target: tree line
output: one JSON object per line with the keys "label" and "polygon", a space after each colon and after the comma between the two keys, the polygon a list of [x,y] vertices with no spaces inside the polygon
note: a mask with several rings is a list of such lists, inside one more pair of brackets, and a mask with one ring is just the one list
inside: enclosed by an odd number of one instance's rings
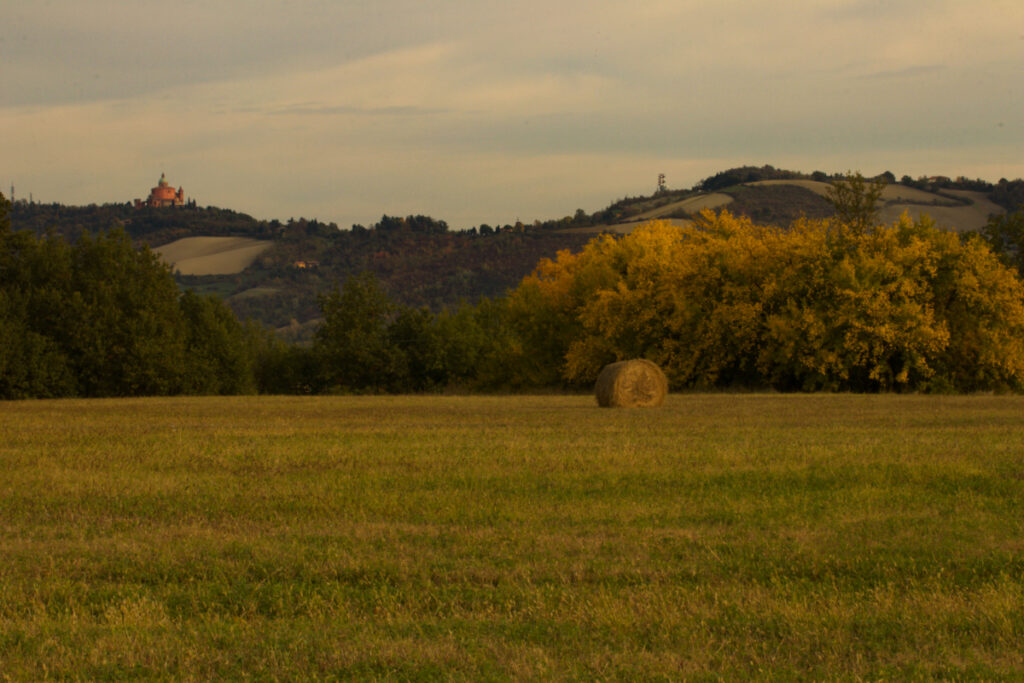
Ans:
{"label": "tree line", "polygon": [[136,249],[120,228],[98,235],[82,234],[74,245],[55,235],[38,237],[29,231],[11,231],[5,199],[0,194],[0,398],[132,396],[177,394],[240,393],[254,390],[252,340],[259,336],[247,331],[219,299],[180,292],[169,269],[148,248]]}
{"label": "tree line", "polygon": [[577,254],[564,253],[544,264],[510,296],[534,318],[533,329],[546,329],[550,358],[570,381],[588,382],[607,362],[641,356],[662,365],[674,388],[771,388],[784,391],[938,391],[1021,390],[1024,386],[1024,286],[1014,271],[1000,261],[980,238],[961,240],[958,235],[935,228],[929,221],[903,218],[892,225],[868,228],[827,220],[800,220],[784,231],[724,213],[707,213],[694,229],[653,222],[619,241],[602,237]]}
{"label": "tree line", "polygon": [[77,242],[10,229],[5,211],[0,210],[0,398],[190,394],[499,391],[590,387],[604,363],[642,356],[663,366],[674,389],[769,388],[786,391],[963,391],[1024,389],[1024,288],[1013,265],[1019,256],[1020,213],[994,220],[986,234],[963,236],[937,229],[927,218],[878,225],[872,200],[880,185],[854,177],[834,190],[837,218],[797,220],[787,228],[765,226],[727,212],[705,212],[695,226],[683,228],[655,220],[625,236],[605,235],[541,263],[508,294],[438,311],[399,304],[374,275],[365,272],[321,293],[316,301],[323,321],[309,345],[287,344],[254,323],[241,324],[218,298],[180,291],[170,271],[147,248],[135,249],[122,230],[80,237]]}

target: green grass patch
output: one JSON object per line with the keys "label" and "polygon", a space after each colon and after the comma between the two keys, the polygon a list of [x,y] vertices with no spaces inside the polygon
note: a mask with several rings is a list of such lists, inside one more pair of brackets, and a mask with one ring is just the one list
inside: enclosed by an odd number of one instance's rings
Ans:
{"label": "green grass patch", "polygon": [[323,397],[191,398],[0,403],[0,680],[166,680],[469,679],[975,679],[1014,678],[1024,664],[1024,397],[673,395],[660,410],[598,410],[590,397]]}

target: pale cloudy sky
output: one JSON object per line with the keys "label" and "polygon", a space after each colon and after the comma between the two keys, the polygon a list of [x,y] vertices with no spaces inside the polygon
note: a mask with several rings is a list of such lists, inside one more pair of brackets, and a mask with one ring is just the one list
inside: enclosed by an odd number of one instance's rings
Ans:
{"label": "pale cloudy sky", "polygon": [[592,212],[625,195],[650,194],[664,172],[670,187],[683,188],[732,165],[766,164],[805,171],[964,175],[994,180],[1024,176],[1024,1],[1012,0],[614,0],[4,0],[0,13],[0,189],[40,201],[70,204],[119,202],[145,196],[162,171],[200,204],[232,208],[262,218],[314,217],[346,227],[388,215],[429,214],[456,227],[561,217],[581,208]]}

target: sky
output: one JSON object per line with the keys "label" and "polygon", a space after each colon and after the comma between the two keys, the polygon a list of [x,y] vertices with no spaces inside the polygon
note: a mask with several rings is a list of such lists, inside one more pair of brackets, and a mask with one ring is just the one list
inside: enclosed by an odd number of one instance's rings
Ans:
{"label": "sky", "polygon": [[228,208],[265,219],[314,218],[345,228],[389,215],[428,214],[458,229],[594,212],[623,197],[651,194],[662,172],[670,189],[688,188],[719,171],[746,164],[809,171],[965,176],[993,181],[1024,177],[1024,3],[1019,0],[637,0],[233,0],[4,0],[0,23],[0,189],[5,195],[66,204],[122,202],[145,197],[162,173],[200,205]]}

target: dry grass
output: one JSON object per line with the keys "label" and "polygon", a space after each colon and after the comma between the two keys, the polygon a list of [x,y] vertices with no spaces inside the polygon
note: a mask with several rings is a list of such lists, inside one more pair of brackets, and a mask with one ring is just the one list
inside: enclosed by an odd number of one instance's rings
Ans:
{"label": "dry grass", "polygon": [[[938,227],[959,232],[963,232],[981,229],[987,222],[989,213],[982,208],[974,205],[970,206],[963,205],[951,206],[894,203],[885,205],[879,212],[879,220],[884,223],[892,223],[899,219],[906,212],[912,219],[917,220],[926,215],[932,219]],[[1006,213],[1000,209],[999,214]]]}
{"label": "dry grass", "polygon": [[731,196],[721,193],[711,193],[688,198],[652,209],[637,215],[634,219],[650,219],[662,217],[672,213],[684,211],[695,216],[705,209],[715,210],[725,207],[734,200]]}
{"label": "dry grass", "polygon": [[656,407],[662,405],[668,392],[668,381],[661,369],[654,363],[645,359],[635,359],[610,364],[604,367],[596,380],[595,392],[598,405],[602,407]]}

